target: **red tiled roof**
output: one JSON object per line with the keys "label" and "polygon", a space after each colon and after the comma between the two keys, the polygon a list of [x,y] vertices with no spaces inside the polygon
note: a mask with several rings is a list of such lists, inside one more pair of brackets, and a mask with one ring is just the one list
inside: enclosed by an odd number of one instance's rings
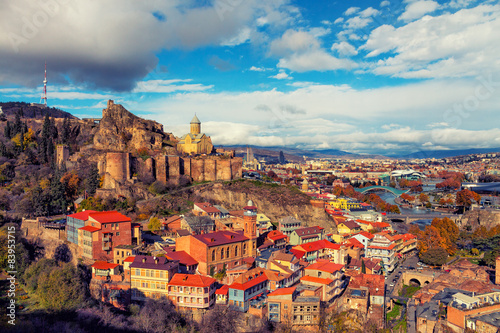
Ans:
{"label": "red tiled roof", "polygon": [[90,213],[89,216],[101,223],[107,223],[126,222],[130,222],[131,220],[130,218],[116,211],[106,211],[104,212],[98,212]]}
{"label": "red tiled roof", "polygon": [[168,217],[163,223],[163,224],[167,224],[167,225],[180,219],[181,219],[181,217],[177,215],[175,215]]}
{"label": "red tiled roof", "polygon": [[193,204],[195,205],[204,211],[208,213],[220,213],[220,210],[212,206],[212,204],[205,202],[203,203],[197,203]]}
{"label": "red tiled roof", "polygon": [[135,257],[136,256],[129,256],[131,257],[127,257],[124,261],[125,262],[133,262]]}
{"label": "red tiled roof", "polygon": [[275,296],[285,295],[289,295],[294,293],[297,287],[290,287],[286,288],[280,288],[272,292],[267,295],[268,297]]}
{"label": "red tiled roof", "polygon": [[191,274],[187,274],[175,273],[168,285],[184,286],[201,287],[208,287],[217,281],[216,279],[206,276]]}
{"label": "red tiled roof", "polygon": [[91,226],[85,226],[78,229],[79,230],[94,232],[102,229]]}
{"label": "red tiled roof", "polygon": [[299,279],[301,280],[301,281],[317,283],[328,285],[329,284],[334,281],[332,279],[328,279],[315,277],[309,276],[305,276]]}
{"label": "red tiled roof", "polygon": [[317,262],[308,266],[305,270],[311,270],[309,269],[315,270],[319,270],[325,272],[333,273],[340,270],[345,267],[341,264],[336,264],[331,262],[326,261],[328,262]]}
{"label": "red tiled roof", "polygon": [[267,238],[273,241],[276,241],[288,237],[279,231],[275,230],[273,230],[268,233]]}
{"label": "red tiled roof", "polygon": [[241,233],[234,232],[230,231],[218,231],[215,232],[192,236],[207,245],[208,247],[221,245],[244,241],[249,239]]}
{"label": "red tiled roof", "polygon": [[354,221],[350,220],[346,220],[342,222],[341,223],[345,226],[351,230],[353,229],[360,228],[360,226]]}
{"label": "red tiled roof", "polygon": [[228,295],[229,287],[228,285],[223,285],[223,286],[216,290],[215,294],[222,295]]}
{"label": "red tiled roof", "polygon": [[110,263],[103,261],[97,261],[90,267],[97,269],[105,270],[109,269],[113,269],[120,265],[118,264]]}
{"label": "red tiled roof", "polygon": [[308,236],[312,234],[316,234],[321,233],[324,228],[317,226],[313,226],[315,227],[309,227],[297,229],[294,230],[295,233],[300,237]]}
{"label": "red tiled roof", "polygon": [[395,246],[396,244],[391,244],[391,245],[387,247],[377,246],[371,245],[367,247],[373,249],[392,250]]}
{"label": "red tiled roof", "polygon": [[185,266],[190,266],[198,264],[198,262],[192,257],[187,253],[184,251],[174,251],[176,252],[171,252],[166,255],[167,258],[173,260],[177,260],[182,264],[187,265]]}
{"label": "red tiled roof", "polygon": [[97,212],[93,210],[87,210],[85,211],[84,211],[72,214],[67,216],[67,217],[71,217],[76,219],[84,221],[88,220],[88,215],[91,213]]}
{"label": "red tiled roof", "polygon": [[230,289],[245,290],[246,290],[263,282],[268,280],[267,276],[264,274],[261,275],[242,284],[240,283],[234,283],[229,286]]}
{"label": "red tiled roof", "polygon": [[351,238],[349,239],[348,239],[343,243],[347,246],[357,247],[360,248],[364,248],[364,245],[355,238]]}
{"label": "red tiled roof", "polygon": [[317,250],[326,248],[333,249],[337,250],[341,248],[339,244],[335,244],[323,239],[324,240],[320,240],[295,246],[291,249],[294,249],[300,251],[308,252],[317,251]]}

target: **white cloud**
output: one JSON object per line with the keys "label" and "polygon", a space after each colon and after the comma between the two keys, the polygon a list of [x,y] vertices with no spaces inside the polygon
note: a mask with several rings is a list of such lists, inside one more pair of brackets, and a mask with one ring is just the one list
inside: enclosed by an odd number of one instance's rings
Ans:
{"label": "white cloud", "polygon": [[500,71],[500,63],[497,58],[500,51],[500,44],[496,41],[500,40],[500,5],[492,6],[483,5],[470,9],[463,9],[453,14],[444,14],[434,17],[427,16],[398,28],[388,25],[381,26],[372,31],[366,43],[359,48],[369,51],[368,57],[374,57],[384,53],[390,53],[389,57],[380,60],[372,64],[372,71],[377,74],[409,78],[434,78],[476,76]]}
{"label": "white cloud", "polygon": [[192,80],[188,79],[181,80],[179,79],[175,79],[171,80],[154,80],[142,81],[138,82],[132,93],[169,93],[177,91],[202,91],[207,90],[213,88],[213,85],[206,86],[201,84],[175,84],[173,83],[185,82],[189,82]]}
{"label": "white cloud", "polygon": [[290,30],[287,30],[281,38],[275,40],[271,43],[270,50],[271,54],[281,57],[277,66],[280,68],[286,68],[295,71],[300,72],[313,71],[311,70],[322,71],[344,69],[355,67],[356,65],[353,61],[345,59],[339,59],[331,55],[321,48],[318,40],[310,32]]}
{"label": "white cloud", "polygon": [[332,25],[332,22],[328,20],[323,20],[322,19],[321,24],[328,25]]}
{"label": "white cloud", "polygon": [[362,17],[369,17],[377,15],[380,13],[379,11],[371,7],[368,7],[368,8],[360,12],[359,11],[359,16]]}
{"label": "white cloud", "polygon": [[339,55],[339,56],[343,57],[357,55],[358,53],[355,47],[348,43],[348,42],[343,41],[339,43],[334,43],[331,48],[332,51],[336,51]]}
{"label": "white cloud", "polygon": [[431,123],[426,126],[432,128],[441,127],[449,127],[450,125],[449,123],[445,122],[438,122],[434,123]]}
{"label": "white cloud", "polygon": [[337,18],[334,22],[334,24],[339,24],[343,22],[344,20],[344,18],[342,17]]}
{"label": "white cloud", "polygon": [[386,124],[381,126],[382,129],[388,130],[392,129],[401,128],[402,126],[398,124],[390,123],[392,124]]}
{"label": "white cloud", "polygon": [[367,25],[373,21],[372,19],[368,17],[364,18],[359,16],[355,16],[355,17],[350,18],[345,22],[344,27],[346,29],[358,29],[366,27]]}
{"label": "white cloud", "polygon": [[361,9],[358,7],[351,7],[347,9],[343,14],[348,16],[356,13]]}
{"label": "white cloud", "polygon": [[249,70],[252,71],[256,71],[261,72],[266,71],[266,69],[262,67],[251,66]]}
{"label": "white cloud", "polygon": [[428,13],[434,12],[440,6],[437,2],[429,0],[419,0],[421,1],[410,2],[406,7],[405,12],[397,19],[400,20],[407,21],[411,21],[420,18]]}
{"label": "white cloud", "polygon": [[279,73],[273,76],[270,76],[270,78],[274,78],[279,80],[286,79],[292,79],[292,77],[291,77],[285,72],[281,70]]}
{"label": "white cloud", "polygon": [[386,0],[385,0],[380,3],[380,7],[386,7],[390,5],[390,2]]}

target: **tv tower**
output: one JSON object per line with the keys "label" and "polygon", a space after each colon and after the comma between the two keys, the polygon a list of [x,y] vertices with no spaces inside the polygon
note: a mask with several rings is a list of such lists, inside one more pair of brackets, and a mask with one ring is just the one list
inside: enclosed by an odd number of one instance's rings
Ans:
{"label": "tv tower", "polygon": [[45,64],[45,74],[43,83],[44,83],[43,93],[40,102],[41,105],[43,103],[47,108],[47,76],[46,65],[46,61]]}

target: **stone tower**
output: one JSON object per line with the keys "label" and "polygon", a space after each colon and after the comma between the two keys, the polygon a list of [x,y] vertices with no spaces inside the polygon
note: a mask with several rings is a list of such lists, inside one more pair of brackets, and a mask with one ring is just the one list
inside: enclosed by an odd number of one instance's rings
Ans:
{"label": "stone tower", "polygon": [[193,118],[190,123],[190,133],[196,136],[197,135],[201,133],[201,122],[200,122],[195,113],[195,115]]}
{"label": "stone tower", "polygon": [[66,145],[57,145],[56,160],[58,166],[60,167],[65,164],[69,157],[69,147]]}
{"label": "stone tower", "polygon": [[500,256],[496,258],[496,259],[495,282],[498,285],[500,285]]}
{"label": "stone tower", "polygon": [[307,179],[304,179],[303,183],[302,181],[302,190],[304,191],[308,191],[309,187],[309,183]]}
{"label": "stone tower", "polygon": [[247,204],[248,205],[243,208],[244,212],[244,235],[249,238],[248,244],[247,246],[248,250],[247,255],[254,256],[256,255],[257,225],[257,207],[255,207],[251,199],[249,200]]}

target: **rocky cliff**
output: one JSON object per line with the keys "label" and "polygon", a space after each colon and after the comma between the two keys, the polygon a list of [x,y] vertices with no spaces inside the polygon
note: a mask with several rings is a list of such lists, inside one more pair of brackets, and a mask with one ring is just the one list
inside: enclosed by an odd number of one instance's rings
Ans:
{"label": "rocky cliff", "polygon": [[94,136],[94,147],[98,149],[113,151],[134,151],[140,148],[147,148],[153,150],[160,150],[164,139],[174,139],[173,135],[169,134],[163,132],[163,125],[155,121],[142,119],[127,111],[122,105],[116,104],[110,99],[106,109],[103,109],[102,119],[100,120],[98,129]]}
{"label": "rocky cliff", "polygon": [[460,223],[460,227],[471,226],[473,231],[480,226],[484,226],[488,229],[500,224],[500,211],[476,209],[471,211],[467,211],[462,217]]}

